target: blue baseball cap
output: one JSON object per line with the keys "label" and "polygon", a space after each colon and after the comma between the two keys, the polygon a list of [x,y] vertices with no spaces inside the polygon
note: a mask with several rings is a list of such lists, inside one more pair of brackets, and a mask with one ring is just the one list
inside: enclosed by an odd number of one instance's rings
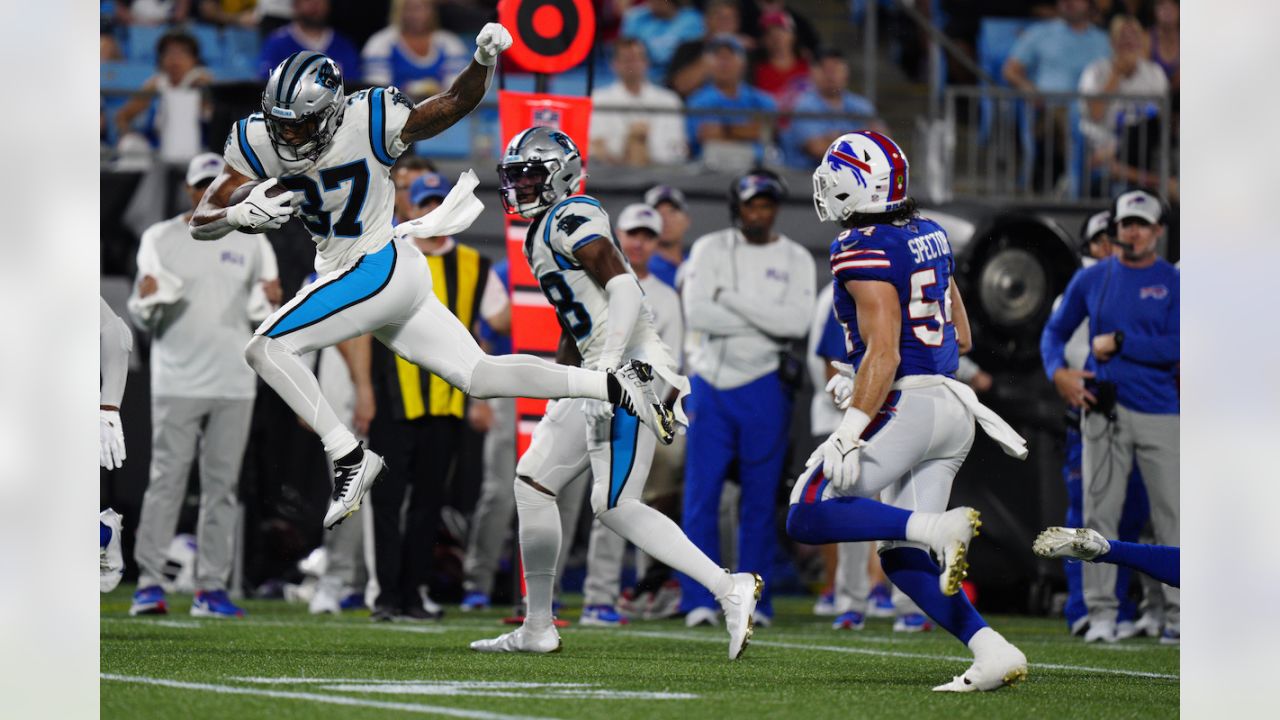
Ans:
{"label": "blue baseball cap", "polygon": [[445,175],[433,172],[426,172],[415,179],[410,186],[410,200],[415,206],[423,204],[427,200],[433,198],[444,198],[452,190],[452,185]]}

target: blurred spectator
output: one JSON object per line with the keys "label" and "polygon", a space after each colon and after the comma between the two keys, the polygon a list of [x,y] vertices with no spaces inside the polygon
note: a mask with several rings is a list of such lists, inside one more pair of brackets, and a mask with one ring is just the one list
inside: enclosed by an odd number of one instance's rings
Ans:
{"label": "blurred spectator", "polygon": [[1165,72],[1172,90],[1177,93],[1180,87],[1180,5],[1178,0],[1157,0],[1155,7],[1155,23],[1152,31],[1151,58]]}
{"label": "blurred spectator", "polygon": [[265,37],[286,26],[293,21],[293,0],[255,0],[255,13],[258,18],[260,33]]}
{"label": "blurred spectator", "polygon": [[117,19],[123,25],[158,25],[172,23],[176,24],[186,21],[190,13],[191,0],[117,0],[115,4]]}
{"label": "blurred spectator", "polygon": [[662,227],[658,237],[657,248],[648,261],[648,270],[657,278],[672,288],[678,288],[677,273],[686,256],[684,248],[684,237],[690,227],[690,219],[687,210],[687,204],[683,192],[673,186],[659,185],[651,188],[644,195],[645,204],[656,209],[662,217]]}
{"label": "blurred spectator", "polygon": [[341,70],[345,81],[349,83],[359,80],[361,68],[358,54],[350,42],[327,25],[330,9],[329,0],[293,0],[293,22],[273,32],[263,44],[259,66],[260,75],[266,78],[277,65],[295,52],[309,50],[323,53],[335,61]]}
{"label": "blurred spectator", "polygon": [[648,80],[648,63],[644,44],[635,38],[621,38],[615,43],[612,65],[618,82],[596,90],[591,94],[594,108],[591,124],[591,150],[595,158],[606,162],[632,166],[667,165],[683,162],[687,154],[681,100],[674,92],[658,86]]}
{"label": "blurred spectator", "polygon": [[1084,69],[1096,59],[1109,57],[1111,51],[1107,35],[1090,23],[1090,0],[1057,0],[1058,18],[1040,22],[1027,29],[1015,44],[1003,69],[1004,79],[1015,88],[1030,92],[1073,92]]}
{"label": "blurred spectator", "polygon": [[157,41],[157,73],[146,81],[140,91],[131,97],[116,113],[115,122],[120,143],[129,143],[125,138],[135,131],[134,123],[145,111],[154,110],[148,122],[151,139],[159,148],[161,158],[171,162],[185,162],[197,154],[203,145],[201,141],[201,126],[206,110],[202,89],[212,81],[211,75],[201,63],[197,40],[184,32],[174,30],[166,33]]}
{"label": "blurred spectator", "polygon": [[1093,0],[1094,10],[1093,20],[1096,25],[1104,28],[1109,27],[1114,19],[1119,16],[1136,17],[1144,28],[1151,26],[1154,20],[1151,0]]}
{"label": "blurred spectator", "polygon": [[762,15],[760,20],[763,31],[762,45],[752,73],[754,85],[772,96],[779,107],[785,110],[791,108],[800,94],[808,88],[810,65],[804,54],[798,49],[794,22],[788,14],[775,10]]}
{"label": "blurred spectator", "polygon": [[395,185],[396,191],[393,215],[393,225],[419,217],[416,207],[411,198],[410,190],[414,181],[424,173],[436,171],[433,165],[428,159],[411,153],[404,153],[391,168],[392,179]]}
{"label": "blurred spectator", "polygon": [[463,43],[455,33],[439,29],[437,6],[434,0],[395,0],[392,4],[390,25],[372,36],[363,48],[363,82],[378,86],[393,85],[415,98],[426,98],[445,89],[470,61],[470,55]]}
{"label": "blurred spectator", "polygon": [[721,34],[735,35],[745,48],[754,48],[754,38],[740,33],[738,0],[708,0],[705,11],[705,22],[706,32],[703,37],[682,43],[677,47],[667,70],[666,84],[683,97],[687,97],[707,82],[710,66],[705,57],[705,46],[708,39]]}
{"label": "blurred spectator", "polygon": [[[372,371],[377,409],[370,426],[370,444],[386,454],[390,471],[371,494],[377,596],[374,600],[374,620],[386,621],[398,618],[437,619],[444,612],[430,596],[427,585],[434,566],[434,548],[449,477],[459,445],[466,402],[465,394],[436,376],[404,360],[366,334],[360,340],[371,345]],[[468,329],[481,317],[497,327],[509,326],[509,297],[487,260],[472,247],[458,243],[451,237],[415,238],[414,243],[426,257],[436,294]],[[415,218],[438,207],[452,187],[445,175],[427,172],[416,178],[409,189]]]}
{"label": "blurred spectator", "polygon": [[811,22],[805,17],[787,6],[785,0],[739,0],[740,19],[743,30],[754,38],[757,46],[762,46],[766,29],[761,23],[763,17],[774,12],[781,12],[790,18],[796,33],[799,46],[802,50],[810,55],[817,52],[821,44],[819,35]]}
{"label": "blurred spectator", "polygon": [[[1151,187],[1159,182],[1154,173],[1159,152],[1159,105],[1149,98],[1140,100],[1104,99],[1086,100],[1080,130],[1090,141],[1093,165],[1109,168],[1123,180]],[[1115,94],[1142,96],[1165,96],[1168,92],[1168,80],[1160,66],[1147,58],[1149,37],[1135,17],[1120,15],[1111,20],[1110,32],[1113,54],[1111,58],[1102,58],[1089,65],[1081,76],[1079,90],[1082,95]]]}
{"label": "blurred spectator", "polygon": [[[776,103],[769,95],[745,82],[746,68],[745,48],[733,35],[720,35],[708,41],[706,52],[710,61],[710,81],[688,98],[688,109],[737,110],[750,110],[771,113],[776,112]],[[733,143],[754,148],[757,159],[763,151],[759,141],[765,138],[767,127],[764,120],[757,116],[736,114],[723,116],[711,115],[693,115],[688,117],[687,126],[691,156],[702,155],[703,144],[710,142]]]}
{"label": "blurred spectator", "polygon": [[255,0],[200,0],[198,8],[200,18],[207,22],[219,25],[252,28],[258,26],[259,16],[255,6]]}
{"label": "blurred spectator", "polygon": [[823,157],[829,145],[840,135],[862,129],[882,129],[884,125],[875,119],[876,109],[870,101],[847,90],[849,74],[848,62],[839,50],[832,48],[820,52],[812,71],[812,88],[800,96],[794,107],[795,112],[838,114],[842,117],[826,118],[795,118],[783,134],[783,146],[788,164],[794,167],[811,170]]}
{"label": "blurred spectator", "polygon": [[[199,458],[200,510],[197,530],[196,597],[190,614],[230,618],[244,614],[227,597],[237,539],[237,491],[257,385],[255,376],[243,359],[243,347],[252,334],[253,323],[262,321],[282,299],[274,254],[265,237],[233,232],[216,242],[192,242],[188,228],[190,212],[154,225],[143,234],[137,257],[138,280],[127,307],[136,324],[151,333],[151,386],[153,438],[150,477],[142,505],[134,554],[141,573],[130,614],[165,613],[165,554],[174,536],[193,461]],[[186,192],[194,206],[224,166],[220,156],[207,152],[190,161],[186,174]]]}
{"label": "blurred spectator", "polygon": [[[1115,200],[1113,216],[1121,252],[1075,274],[1041,334],[1041,353],[1046,374],[1069,406],[1083,409],[1083,526],[1096,528],[1109,537],[1117,537],[1131,471],[1136,460],[1150,500],[1151,520],[1159,544],[1179,545],[1179,435],[1180,397],[1178,384],[1180,321],[1180,282],[1178,269],[1157,255],[1157,244],[1164,231],[1164,214],[1159,198],[1140,190],[1123,193]],[[1114,639],[1117,621],[1116,574],[1114,567],[1083,567],[1083,582],[1091,635],[1102,640]],[[1069,368],[1065,359],[1065,344],[1083,321],[1088,319],[1093,371]],[[1176,643],[1180,636],[1179,595],[1177,589],[1165,588],[1165,639]]]}
{"label": "blurred spectator", "polygon": [[634,6],[624,14],[621,36],[639,39],[645,44],[650,63],[650,78],[655,81],[661,81],[678,45],[683,42],[701,37],[704,33],[703,16],[694,8],[682,7],[677,0],[648,0],[646,4]]}
{"label": "blurred spectator", "polygon": [[111,32],[104,31],[100,33],[100,62],[108,62],[122,60],[123,54],[119,42]]}
{"label": "blurred spectator", "polygon": [[[738,540],[738,570],[758,572],[767,582],[757,612],[757,624],[766,625],[773,615],[769,591],[777,538],[776,516],[779,485],[787,452],[793,388],[803,371],[788,354],[789,340],[803,338],[808,330],[815,293],[816,268],[810,252],[774,229],[779,209],[786,192],[776,174],[758,169],[735,180],[730,189],[730,209],[733,225],[695,240],[682,280],[682,296],[688,334],[696,336],[687,359],[692,387],[682,526],[689,538],[714,561],[720,560],[718,523],[724,479],[735,474],[741,486]],[[683,576],[681,609],[687,612],[686,623],[691,626],[715,619],[715,601],[704,587]]]}

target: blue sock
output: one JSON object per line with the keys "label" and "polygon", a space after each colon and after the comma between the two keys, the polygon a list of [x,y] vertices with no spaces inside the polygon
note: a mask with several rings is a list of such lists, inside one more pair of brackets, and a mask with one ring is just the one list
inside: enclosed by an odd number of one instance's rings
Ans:
{"label": "blue sock", "polygon": [[792,504],[788,513],[787,530],[789,537],[799,542],[811,544],[880,540],[906,540],[906,524],[913,511],[893,507],[868,498],[844,497],[817,502]]}
{"label": "blue sock", "polygon": [[917,604],[924,613],[966,645],[975,633],[988,626],[962,591],[952,596],[943,595],[938,585],[941,570],[924,550],[910,547],[897,547],[885,551],[880,554],[882,568],[891,581]]}
{"label": "blue sock", "polygon": [[105,548],[108,544],[111,538],[111,529],[100,521],[100,548]]}
{"label": "blue sock", "polygon": [[1110,544],[1110,552],[1096,557],[1095,562],[1106,562],[1131,568],[1147,574],[1165,584],[1174,587],[1180,587],[1180,547],[1175,547],[1124,542],[1112,540]]}

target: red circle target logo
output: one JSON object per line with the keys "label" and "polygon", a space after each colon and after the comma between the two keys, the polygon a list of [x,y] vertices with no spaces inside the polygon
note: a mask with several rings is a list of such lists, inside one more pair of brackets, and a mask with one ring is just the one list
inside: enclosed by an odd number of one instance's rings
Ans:
{"label": "red circle target logo", "polygon": [[592,0],[501,0],[498,7],[500,22],[511,32],[514,44],[506,53],[516,64],[529,71],[548,74],[564,72],[581,63],[590,51],[596,33],[596,19]]}

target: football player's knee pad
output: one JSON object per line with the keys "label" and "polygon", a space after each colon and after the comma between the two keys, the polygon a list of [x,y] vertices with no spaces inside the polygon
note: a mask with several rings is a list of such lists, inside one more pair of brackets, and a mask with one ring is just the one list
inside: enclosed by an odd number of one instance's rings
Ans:
{"label": "football player's knee pad", "polygon": [[525,476],[517,475],[514,485],[514,492],[517,510],[526,510],[556,504],[556,497],[547,490]]}

